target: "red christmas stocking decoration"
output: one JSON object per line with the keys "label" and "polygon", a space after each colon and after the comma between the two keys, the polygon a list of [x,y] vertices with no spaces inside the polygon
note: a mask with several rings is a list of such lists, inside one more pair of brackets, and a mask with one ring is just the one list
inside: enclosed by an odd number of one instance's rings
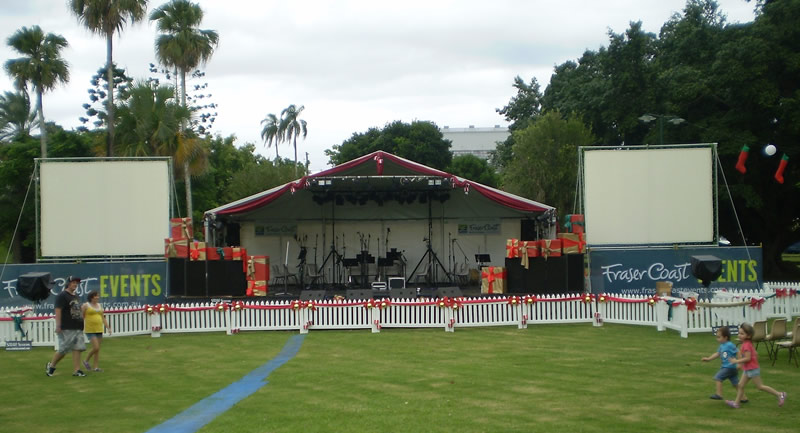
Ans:
{"label": "red christmas stocking decoration", "polygon": [[739,154],[737,163],[735,167],[740,173],[744,174],[746,171],[745,163],[748,157],[749,153],[749,147],[746,145],[744,145]]}
{"label": "red christmas stocking decoration", "polygon": [[784,154],[779,164],[779,166],[774,176],[775,180],[779,183],[782,184],[784,183],[784,177],[783,177],[785,169],[788,164],[789,159],[788,155]]}

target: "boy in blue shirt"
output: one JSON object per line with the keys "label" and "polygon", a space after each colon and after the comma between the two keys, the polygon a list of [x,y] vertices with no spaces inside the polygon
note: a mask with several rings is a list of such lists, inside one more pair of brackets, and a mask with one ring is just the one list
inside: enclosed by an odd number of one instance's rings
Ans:
{"label": "boy in blue shirt", "polygon": [[[716,333],[716,338],[720,345],[715,353],[709,356],[701,358],[703,362],[707,362],[717,358],[721,358],[721,367],[714,377],[716,384],[716,393],[710,396],[711,399],[718,400],[723,400],[722,393],[722,383],[728,378],[736,390],[739,383],[738,371],[736,365],[729,361],[735,359],[738,351],[736,345],[730,341],[730,329],[726,326],[720,326]],[[746,403],[748,400],[744,396],[740,403]]]}

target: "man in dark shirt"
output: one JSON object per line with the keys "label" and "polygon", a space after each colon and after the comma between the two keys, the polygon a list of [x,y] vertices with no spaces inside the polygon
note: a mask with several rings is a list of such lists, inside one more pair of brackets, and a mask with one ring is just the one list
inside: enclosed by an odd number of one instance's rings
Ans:
{"label": "man in dark shirt", "polygon": [[73,365],[73,376],[83,377],[87,375],[80,368],[81,352],[85,350],[85,337],[83,333],[83,317],[81,311],[81,300],[75,293],[81,278],[70,276],[67,282],[67,287],[57,296],[54,307],[58,345],[58,351],[54,354],[52,360],[46,364],[46,372],[47,376],[53,376],[57,364],[68,352],[72,351]]}

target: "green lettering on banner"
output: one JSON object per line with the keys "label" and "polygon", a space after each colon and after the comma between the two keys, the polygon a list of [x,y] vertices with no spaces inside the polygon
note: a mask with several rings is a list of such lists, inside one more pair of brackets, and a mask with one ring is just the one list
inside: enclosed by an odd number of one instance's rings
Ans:
{"label": "green lettering on banner", "polygon": [[141,296],[141,276],[139,275],[131,275],[130,288],[131,297],[132,296]]}
{"label": "green lettering on banner", "polygon": [[151,292],[152,296],[159,296],[162,294],[162,290],[160,285],[159,283],[162,277],[158,274],[153,274],[151,279],[153,283],[154,290]]}
{"label": "green lettering on banner", "polygon": [[110,275],[109,278],[110,279],[111,295],[112,297],[116,297],[118,296],[119,286],[119,276],[117,275]]}

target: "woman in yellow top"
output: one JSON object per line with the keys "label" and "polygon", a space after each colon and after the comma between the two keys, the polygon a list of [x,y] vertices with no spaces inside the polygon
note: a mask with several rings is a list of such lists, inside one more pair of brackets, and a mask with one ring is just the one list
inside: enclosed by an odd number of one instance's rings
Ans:
{"label": "woman in yellow top", "polygon": [[[102,306],[99,302],[99,294],[95,291],[90,291],[87,296],[88,302],[83,304],[82,309],[84,320],[84,333],[91,343],[92,347],[88,352],[86,359],[83,362],[84,367],[90,370],[97,372],[104,371],[98,366],[99,360],[99,355],[104,329],[111,333],[111,328],[103,312]],[[89,360],[94,356],[93,367],[90,365]]]}

